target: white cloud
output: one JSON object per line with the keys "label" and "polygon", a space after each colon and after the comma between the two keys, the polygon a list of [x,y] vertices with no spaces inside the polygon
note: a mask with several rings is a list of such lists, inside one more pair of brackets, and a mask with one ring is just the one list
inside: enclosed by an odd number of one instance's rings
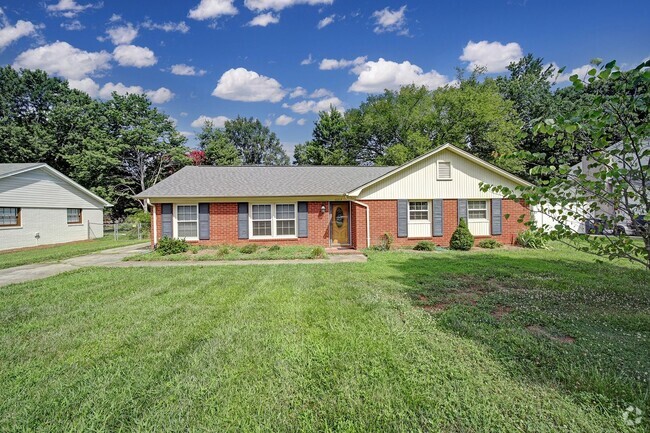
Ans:
{"label": "white cloud", "polygon": [[281,126],[285,126],[293,122],[295,119],[289,116],[283,114],[276,118],[275,123],[277,125]]}
{"label": "white cloud", "polygon": [[391,10],[387,7],[383,9],[373,12],[372,17],[375,18],[375,26],[374,31],[375,33],[396,32],[401,35],[408,35],[408,29],[406,26],[406,19],[405,15],[406,9],[406,4],[400,8],[395,10]]}
{"label": "white cloud", "polygon": [[122,18],[122,16],[118,14],[113,13],[109,19],[109,22],[113,23],[114,22],[120,21]]}
{"label": "white cloud", "polygon": [[82,30],[86,27],[78,20],[74,20],[66,23],[61,23],[60,26],[66,30],[71,31],[77,31]]}
{"label": "white cloud", "polygon": [[189,131],[179,131],[180,134],[187,138],[190,138],[194,136],[195,134],[193,132]]}
{"label": "white cloud", "polygon": [[171,67],[171,73],[175,75],[188,76],[201,76],[205,75],[207,71],[201,69],[196,71],[195,67],[184,64],[176,64]]}
{"label": "white cloud", "polygon": [[55,15],[60,15],[65,17],[70,18],[74,17],[85,10],[91,8],[99,8],[103,6],[102,2],[94,4],[85,4],[83,5],[79,4],[74,0],[59,0],[59,2],[55,4],[51,4],[46,7],[47,11]]}
{"label": "white cloud", "polygon": [[188,115],[188,113],[186,112],[181,112],[180,115],[182,117],[187,117]]}
{"label": "white cloud", "polygon": [[377,62],[370,61],[358,66],[353,69],[353,72],[358,75],[357,80],[350,86],[349,91],[355,92],[376,93],[382,93],[384,89],[395,90],[403,86],[413,84],[420,86],[425,86],[430,89],[435,89],[449,83],[448,78],[434,70],[425,73],[422,68],[407,61],[400,63],[385,60],[381,57]]}
{"label": "white cloud", "polygon": [[310,112],[317,113],[321,111],[328,111],[332,106],[339,111],[343,111],[343,102],[338,98],[333,96],[318,101],[312,100],[305,100],[297,102],[293,104],[283,104],[283,107],[290,109],[294,112],[300,114],[305,114]]}
{"label": "white cloud", "polygon": [[367,61],[367,56],[360,56],[356,58],[351,60],[345,59],[330,59],[326,58],[321,61],[319,67],[320,70],[328,70],[341,69],[354,66],[358,66],[363,64]]}
{"label": "white cloud", "polygon": [[[573,75],[577,75],[579,79],[583,80],[587,75],[588,71],[594,68],[594,66],[590,64],[586,64],[579,67],[573,69],[569,72],[565,72],[558,74],[554,81],[556,83],[562,83],[570,81],[570,77]],[[556,64],[551,64],[555,67],[556,71],[559,69]]]}
{"label": "white cloud", "polygon": [[188,17],[197,20],[215,19],[227,15],[236,15],[238,12],[237,8],[233,5],[234,0],[201,0],[197,6],[189,11]]}
{"label": "white cloud", "polygon": [[224,116],[208,117],[210,116],[201,115],[191,123],[191,127],[202,128],[206,122],[212,122],[213,127],[220,128],[224,127],[226,121],[230,120],[228,117]]}
{"label": "white cloud", "polygon": [[113,54],[115,60],[122,66],[131,66],[139,68],[151,66],[157,63],[157,59],[153,51],[146,47],[141,47],[133,45],[119,45],[114,49]]}
{"label": "white cloud", "polygon": [[304,118],[300,118],[296,123],[301,126],[302,126],[306,124],[306,119]]}
{"label": "white cloud", "polygon": [[[111,28],[106,31],[108,37],[114,45],[119,45],[130,44],[138,35],[138,29],[134,27],[131,23],[127,23],[126,25],[117,27]],[[101,37],[100,40],[105,40],[106,38]]]}
{"label": "white cloud", "polygon": [[217,86],[213,91],[212,95],[223,99],[250,102],[258,102],[263,101],[278,102],[283,99],[287,92],[283,89],[279,82],[272,78],[261,75],[253,71],[249,71],[244,68],[237,68],[226,71],[219,80]]}
{"label": "white cloud", "polygon": [[331,5],[334,0],[245,0],[244,5],[250,10],[256,11],[271,10],[279,11],[286,8],[301,4],[310,5]]}
{"label": "white cloud", "polygon": [[141,24],[142,27],[149,30],[162,30],[166,32],[179,32],[184,34],[190,31],[190,27],[183,21],[177,23],[171,22],[159,23],[155,23],[150,20],[148,20]]}
{"label": "white cloud", "polygon": [[110,68],[111,55],[105,51],[97,52],[90,52],[75,48],[66,42],[58,41],[54,43],[25,51],[16,58],[13,64],[13,68],[42,69],[49,73],[61,76],[68,79],[78,80],[86,77],[91,74]]}
{"label": "white cloud", "polygon": [[310,95],[310,98],[322,98],[327,97],[334,96],[333,92],[327,89],[323,88],[320,88],[316,90]]}
{"label": "white cloud", "polygon": [[331,15],[322,19],[318,22],[317,28],[320,29],[321,29],[333,23],[335,19],[336,15],[334,14]]}
{"label": "white cloud", "polygon": [[489,73],[496,73],[506,71],[509,64],[517,61],[524,55],[519,43],[513,42],[504,45],[499,42],[493,42],[483,41],[477,42],[469,41],[463,50],[463,53],[459,59],[469,63],[466,69],[472,70],[476,67],[486,67]]}
{"label": "white cloud", "polygon": [[303,65],[309,65],[313,63],[314,63],[314,61],[312,57],[312,54],[310,53],[307,58],[303,59],[300,64]]}
{"label": "white cloud", "polygon": [[0,7],[0,21],[3,26],[0,30],[0,51],[19,39],[28,36],[36,35],[36,31],[39,27],[28,21],[18,20],[15,25],[11,26],[3,11]]}
{"label": "white cloud", "polygon": [[86,93],[91,97],[96,97],[99,92],[99,86],[93,79],[89,78],[84,78],[80,80],[68,80],[69,86],[70,88],[77,89]]}
{"label": "white cloud", "polygon": [[114,92],[120,95],[133,94],[145,94],[154,104],[161,104],[167,102],[173,98],[174,94],[169,89],[162,87],[156,90],[145,90],[140,86],[127,86],[120,82],[115,84],[111,82],[104,85],[99,91],[99,97],[103,99],[110,99],[113,92]]}
{"label": "white cloud", "polygon": [[293,99],[294,98],[305,96],[307,95],[307,93],[306,89],[303,88],[299,86],[300,87],[296,87],[289,95],[289,97]]}
{"label": "white cloud", "polygon": [[274,15],[270,12],[268,13],[260,14],[255,17],[249,22],[246,24],[249,26],[258,26],[265,27],[271,24],[277,24],[280,20],[278,15]]}

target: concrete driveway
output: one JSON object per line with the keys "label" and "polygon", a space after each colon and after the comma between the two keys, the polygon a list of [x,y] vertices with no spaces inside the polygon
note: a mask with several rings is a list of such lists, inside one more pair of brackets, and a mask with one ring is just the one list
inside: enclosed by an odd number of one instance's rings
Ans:
{"label": "concrete driveway", "polygon": [[45,278],[65,272],[89,266],[110,266],[121,262],[127,256],[144,252],[149,247],[148,243],[133,245],[105,250],[90,254],[63,260],[58,262],[40,263],[27,265],[4,269],[0,270],[0,287],[10,284],[19,283]]}

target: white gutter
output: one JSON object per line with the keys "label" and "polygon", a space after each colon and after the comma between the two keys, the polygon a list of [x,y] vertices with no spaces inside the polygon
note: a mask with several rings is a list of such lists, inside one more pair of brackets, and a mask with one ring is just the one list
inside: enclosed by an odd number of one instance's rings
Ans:
{"label": "white gutter", "polygon": [[358,204],[366,209],[366,223],[367,243],[367,248],[371,247],[370,246],[370,242],[371,238],[370,233],[370,212],[369,207],[368,205],[358,201],[352,199],[352,203]]}

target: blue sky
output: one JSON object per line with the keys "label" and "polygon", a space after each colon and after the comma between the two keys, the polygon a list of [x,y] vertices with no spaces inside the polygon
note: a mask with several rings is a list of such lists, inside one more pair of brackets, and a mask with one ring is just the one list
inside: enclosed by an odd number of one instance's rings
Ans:
{"label": "blue sky", "polygon": [[474,64],[486,65],[490,73],[501,73],[508,62],[528,53],[580,73],[594,56],[632,66],[650,56],[650,1],[549,1],[517,0],[474,1],[214,0],[156,1],[0,0],[0,63],[21,67],[42,68],[101,99],[114,91],[146,92],[160,109],[172,116],[193,145],[203,115],[217,122],[240,115],[256,117],[269,125],[290,152],[294,145],[309,139],[317,111],[332,104],[343,109],[357,106],[368,94],[414,82],[434,88],[454,80],[456,67],[469,68]]}

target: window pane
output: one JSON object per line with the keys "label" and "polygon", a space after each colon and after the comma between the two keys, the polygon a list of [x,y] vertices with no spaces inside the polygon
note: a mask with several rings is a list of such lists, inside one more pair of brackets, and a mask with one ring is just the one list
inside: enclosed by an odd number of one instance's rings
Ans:
{"label": "window pane", "polygon": [[409,202],[409,206],[410,210],[428,210],[428,202]]}
{"label": "window pane", "polygon": [[295,235],[295,221],[293,220],[278,220],[276,223],[276,229],[277,235]]}
{"label": "window pane", "polygon": [[19,208],[0,208],[0,225],[18,225],[18,216]]}
{"label": "window pane", "polygon": [[276,218],[279,219],[295,219],[295,206],[292,204],[279,204],[281,205],[276,205]]}
{"label": "window pane", "polygon": [[271,205],[252,205],[252,220],[271,220]]}
{"label": "window pane", "polygon": [[253,236],[271,236],[272,234],[271,225],[271,221],[253,221]]}
{"label": "window pane", "polygon": [[428,212],[426,211],[411,211],[410,214],[410,220],[428,220]]}
{"label": "window pane", "polygon": [[185,237],[193,238],[197,237],[197,222],[178,222],[178,237],[181,238],[187,238]]}
{"label": "window pane", "polygon": [[487,219],[487,212],[484,210],[469,210],[468,213],[469,219]]}
{"label": "window pane", "polygon": [[177,220],[182,221],[197,221],[197,207],[193,205],[189,206],[177,206]]}
{"label": "window pane", "polygon": [[487,202],[485,201],[468,201],[468,209],[471,210],[483,210],[487,209]]}
{"label": "window pane", "polygon": [[81,209],[76,209],[72,208],[74,209],[67,209],[67,222],[70,223],[77,223],[81,222]]}

